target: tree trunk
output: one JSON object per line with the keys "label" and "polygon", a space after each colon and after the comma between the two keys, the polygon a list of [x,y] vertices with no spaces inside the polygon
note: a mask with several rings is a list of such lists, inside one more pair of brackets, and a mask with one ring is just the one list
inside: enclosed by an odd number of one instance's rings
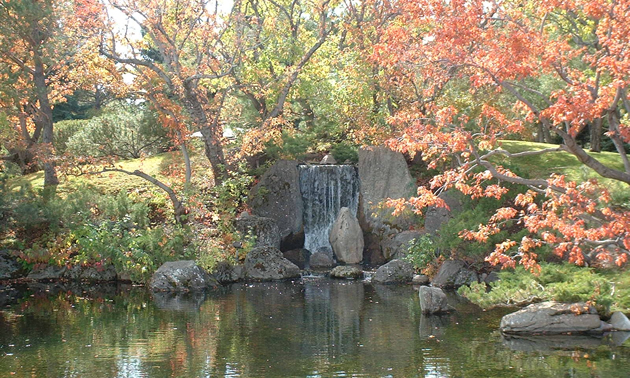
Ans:
{"label": "tree trunk", "polygon": [[602,127],[603,119],[598,117],[594,122],[590,124],[590,152],[601,152],[602,131]]}
{"label": "tree trunk", "polygon": [[36,53],[35,60],[35,67],[33,76],[39,107],[38,113],[35,118],[35,122],[41,123],[42,137],[41,142],[44,146],[45,151],[42,157],[44,169],[44,186],[58,185],[59,183],[52,160],[53,154],[53,127],[52,108],[48,96],[46,81],[43,64],[40,57]]}

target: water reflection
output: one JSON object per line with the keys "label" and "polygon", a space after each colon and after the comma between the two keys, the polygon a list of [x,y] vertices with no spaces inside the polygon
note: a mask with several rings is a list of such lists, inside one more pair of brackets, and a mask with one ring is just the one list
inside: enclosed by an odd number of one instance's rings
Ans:
{"label": "water reflection", "polygon": [[464,303],[457,304],[458,312],[440,317],[421,315],[416,292],[410,287],[371,285],[358,282],[314,279],[301,282],[238,284],[207,294],[149,294],[142,288],[120,287],[83,288],[65,285],[47,285],[19,291],[21,297],[0,314],[0,376],[39,377],[301,377],[313,376],[446,377],[581,376],[624,377],[630,366],[630,347],[617,335],[617,347],[612,339],[594,344],[571,338],[560,352],[557,347],[542,348],[539,341],[528,339],[505,339],[496,331],[501,313],[486,313]]}

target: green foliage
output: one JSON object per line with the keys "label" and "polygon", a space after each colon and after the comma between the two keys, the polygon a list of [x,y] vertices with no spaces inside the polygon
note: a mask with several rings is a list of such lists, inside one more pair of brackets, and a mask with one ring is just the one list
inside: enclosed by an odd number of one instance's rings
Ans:
{"label": "green foliage", "polygon": [[291,134],[286,131],[282,133],[280,142],[271,141],[265,144],[265,152],[273,159],[293,159],[302,160],[308,149],[311,144],[310,139],[303,134]]}
{"label": "green foliage", "polygon": [[409,242],[408,253],[405,259],[413,265],[415,269],[419,270],[424,269],[428,266],[435,260],[438,258],[438,251],[431,235],[425,234]]}
{"label": "green foliage", "polygon": [[614,291],[609,279],[589,268],[581,267],[570,264],[561,264],[541,263],[541,269],[539,274],[534,274],[520,266],[513,270],[506,270],[499,273],[500,280],[490,284],[491,290],[487,292],[485,284],[474,284],[469,287],[461,287],[458,293],[484,308],[509,305],[520,305],[535,302],[550,300],[562,302],[592,302],[602,314],[609,312],[611,305],[617,301],[620,296],[627,296],[627,290],[623,292],[618,290]]}
{"label": "green foliage", "polygon": [[[135,105],[122,102],[118,102],[108,106],[101,115],[85,121],[64,122],[63,124],[72,125],[66,128],[79,128],[73,134],[69,136],[66,143],[67,151],[75,155],[86,156],[115,156],[125,159],[137,158],[166,150],[169,146],[169,140],[167,130],[162,127],[156,116],[142,105]],[[58,139],[62,140],[66,135],[60,135]]]}
{"label": "green foliage", "polygon": [[332,155],[339,164],[349,161],[352,163],[358,163],[358,149],[356,146],[346,143],[342,142],[335,145],[331,150]]}

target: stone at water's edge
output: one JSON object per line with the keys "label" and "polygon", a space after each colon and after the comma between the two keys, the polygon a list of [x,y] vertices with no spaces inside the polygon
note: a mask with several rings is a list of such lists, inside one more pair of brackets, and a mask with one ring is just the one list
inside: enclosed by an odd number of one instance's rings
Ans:
{"label": "stone at water's edge", "polygon": [[378,268],[372,278],[372,283],[408,283],[412,281],[414,273],[412,265],[406,261],[400,260],[393,260],[388,263]]}
{"label": "stone at water's edge", "polygon": [[334,266],[334,262],[331,257],[327,254],[323,252],[316,252],[310,256],[309,267],[313,269],[323,269],[330,268]]}
{"label": "stone at water's edge", "polygon": [[20,265],[14,257],[6,250],[0,250],[0,280],[5,280],[20,277],[22,269]]}
{"label": "stone at water's edge", "polygon": [[192,260],[165,262],[154,274],[149,284],[149,288],[154,291],[178,292],[201,291],[218,285],[217,281],[212,277]]}
{"label": "stone at water's edge", "polygon": [[349,264],[357,264],[363,260],[363,250],[364,246],[363,233],[356,218],[347,207],[342,207],[334,223],[330,232],[329,240],[338,261]]}
{"label": "stone at water's edge", "polygon": [[298,161],[280,160],[275,163],[261,178],[259,182],[253,187],[249,195],[251,208],[254,215],[271,218],[277,222],[283,247],[289,249],[297,248],[303,245],[303,204],[299,180]]}
{"label": "stone at water's edge", "polygon": [[241,234],[246,235],[250,234],[256,238],[254,247],[271,246],[276,248],[280,248],[281,241],[279,228],[275,220],[271,218],[255,216],[250,215],[245,212],[235,220],[235,227]]}
{"label": "stone at water's edge", "polygon": [[421,310],[423,314],[436,314],[449,312],[453,310],[447,303],[447,298],[445,293],[439,288],[426,286],[422,286],[419,290],[419,295]]}
{"label": "stone at water's edge", "polygon": [[303,248],[296,248],[298,249],[293,249],[289,251],[283,252],[283,256],[296,265],[301,269],[305,269],[309,260],[311,253],[307,250]]}
{"label": "stone at water's edge", "polygon": [[610,323],[613,328],[614,329],[618,331],[630,331],[630,321],[626,316],[626,315],[618,311],[614,313],[613,313],[610,320]]}
{"label": "stone at water's edge", "polygon": [[611,329],[610,325],[601,321],[599,316],[594,308],[583,303],[576,303],[572,304],[552,302],[544,302],[530,305],[516,312],[504,316],[501,320],[500,329],[503,333],[510,334],[564,334],[568,333],[575,334],[600,334]]}
{"label": "stone at water's edge", "polygon": [[467,268],[465,262],[460,260],[447,260],[442,265],[432,282],[433,286],[444,288],[457,288],[464,285],[469,285],[474,282],[478,282],[478,277],[477,273]]}
{"label": "stone at water's edge", "polygon": [[287,279],[300,277],[300,272],[299,267],[283,257],[282,253],[278,248],[268,247],[255,248],[249,252],[245,260],[244,266],[246,278],[259,281],[266,281]]}
{"label": "stone at water's edge", "polygon": [[352,266],[336,266],[330,273],[330,278],[347,279],[362,279],[364,274],[362,270],[356,267]]}
{"label": "stone at water's edge", "polygon": [[217,264],[214,268],[212,275],[220,284],[227,284],[237,282],[243,279],[244,272],[243,271],[244,269],[242,265],[233,265],[229,262],[223,261]]}
{"label": "stone at water's edge", "polygon": [[401,259],[408,255],[408,248],[411,241],[423,235],[422,231],[408,230],[393,235],[387,236],[380,243],[384,258],[387,259]]}

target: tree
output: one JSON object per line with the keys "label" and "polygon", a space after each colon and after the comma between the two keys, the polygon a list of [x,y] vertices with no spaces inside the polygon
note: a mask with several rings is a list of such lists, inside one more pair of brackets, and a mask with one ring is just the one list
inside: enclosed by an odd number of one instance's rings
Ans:
{"label": "tree", "polygon": [[[429,188],[419,188],[419,196],[409,202],[420,209],[427,205],[444,204],[437,194],[454,187],[473,198],[484,196],[500,198],[508,191],[504,183],[526,185],[530,190],[518,196],[512,205],[501,209],[477,230],[463,231],[461,237],[482,240],[497,232],[505,222],[518,222],[531,233],[519,241],[505,240],[489,257],[490,262],[511,265],[517,260],[529,267],[535,267],[536,247],[551,245],[557,254],[581,265],[590,256],[606,259],[615,258],[618,265],[627,261],[630,244],[630,212],[610,206],[607,191],[595,182],[571,183],[561,176],[538,179],[523,178],[497,163],[499,155],[515,159],[522,156],[566,151],[604,178],[630,185],[630,164],[623,145],[630,141],[628,85],[630,81],[630,56],[627,52],[630,29],[629,1],[482,1],[401,0],[396,3],[398,16],[389,26],[384,41],[375,47],[374,59],[401,85],[409,85],[411,77],[421,84],[390,122],[405,130],[392,144],[401,151],[420,152],[433,168],[442,161],[453,159],[455,167],[434,178]],[[473,120],[453,102],[445,101],[440,92],[454,83],[464,81],[473,93],[492,91],[512,97],[513,107],[499,107],[482,97],[478,97],[482,112]],[[576,140],[577,134],[588,124],[608,127],[607,137],[612,140],[625,169],[612,169],[584,150]],[[539,124],[544,131],[562,138],[562,146],[512,154],[501,148],[499,138],[526,133],[526,124]],[[542,77],[555,79],[554,86],[543,88],[533,85]]]}
{"label": "tree", "polygon": [[20,144],[8,147],[11,156],[5,158],[20,163],[27,171],[35,156],[43,162],[45,174],[45,185],[56,185],[58,181],[52,159],[53,151],[53,115],[52,111],[54,103],[64,101],[63,96],[70,93],[75,82],[68,79],[71,71],[76,65],[77,54],[85,42],[91,36],[89,20],[94,16],[95,3],[90,0],[71,1],[26,0],[0,1],[0,74],[3,78],[1,92],[2,111],[7,115],[20,137]]}
{"label": "tree", "polygon": [[[227,89],[230,85],[223,78],[229,74],[235,65],[234,47],[227,45],[225,38],[227,31],[232,24],[232,15],[221,15],[218,1],[204,0],[171,0],[158,3],[148,0],[111,0],[112,11],[122,12],[127,21],[126,30],[121,33],[116,30],[118,26],[110,16],[99,50],[106,57],[124,65],[124,70],[134,76],[133,91],[148,99],[161,114],[163,122],[168,125],[187,158],[187,152],[185,146],[189,124],[202,134],[205,145],[205,153],[211,164],[215,184],[220,184],[228,175],[222,143],[223,133],[221,114]],[[133,27],[140,31],[142,36],[132,36]]]}

